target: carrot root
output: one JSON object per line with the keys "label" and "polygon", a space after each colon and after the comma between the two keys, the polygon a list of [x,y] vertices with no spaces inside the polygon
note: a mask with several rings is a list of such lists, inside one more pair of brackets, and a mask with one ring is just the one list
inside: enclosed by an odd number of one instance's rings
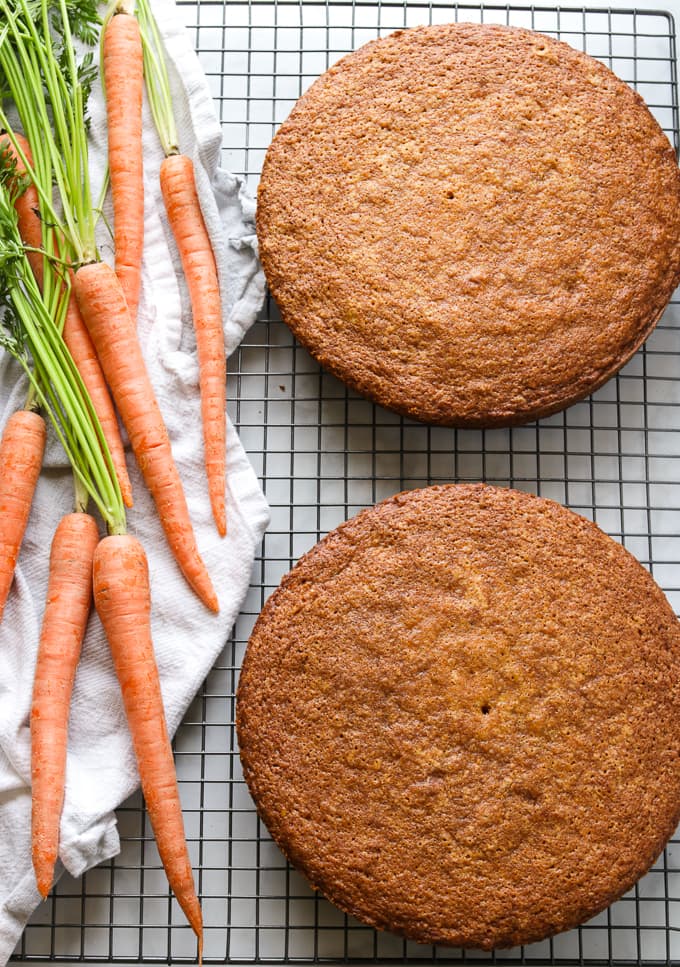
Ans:
{"label": "carrot root", "polygon": [[121,691],[139,771],[142,788],[160,856],[171,887],[201,945],[203,933],[201,908],[195,891],[192,869],[187,847],[172,750],[167,730],[160,685],[151,636],[148,564],[143,547],[135,537],[126,535],[105,537],[99,544],[95,553],[93,571],[94,601],[109,643]]}
{"label": "carrot root", "polygon": [[107,103],[109,164],[112,194],[115,254],[115,269],[121,283],[132,319],[136,319],[139,298],[143,249],[144,209],[142,137],[142,109],[143,67],[141,34],[137,19],[130,14],[119,12],[112,16],[105,29],[103,48],[103,64]]}
{"label": "carrot root", "polygon": [[144,362],[134,328],[119,281],[111,268],[104,263],[92,263],[81,267],[74,275],[74,289],[80,310],[93,342],[102,368],[128,433],[137,462],[158,509],[160,519],[173,554],[188,582],[208,608],[218,612],[219,606],[208,572],[198,552],[182,485],[174,460],[168,436]]}
{"label": "carrot root", "polygon": [[0,621],[2,616],[13,578],[19,552],[28,520],[34,492],[39,478],[46,438],[46,427],[43,418],[33,411],[21,410],[11,415],[7,423],[0,442]]}
{"label": "carrot root", "polygon": [[220,536],[226,535],[225,489],[226,485],[226,360],[219,286],[215,258],[200,206],[196,188],[194,168],[191,159],[182,155],[170,155],[161,163],[160,184],[170,225],[177,244],[190,294],[198,351],[205,462],[212,512]]}
{"label": "carrot root", "polygon": [[32,827],[32,856],[37,885],[42,898],[46,897],[52,884],[59,843],[59,829],[64,797],[69,707],[76,670],[91,604],[93,558],[99,538],[96,522],[89,514],[75,513],[62,517],[52,541],[46,605],[41,632],[34,684],[31,719]]}

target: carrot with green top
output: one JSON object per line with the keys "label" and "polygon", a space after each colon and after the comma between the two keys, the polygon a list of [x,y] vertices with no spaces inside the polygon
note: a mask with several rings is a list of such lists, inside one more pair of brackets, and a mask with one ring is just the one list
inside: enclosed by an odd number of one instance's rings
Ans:
{"label": "carrot with green top", "polygon": [[[46,439],[46,428],[33,387],[29,384],[28,396],[24,408],[9,415],[0,440],[0,616],[1,620],[13,580],[17,562],[42,464]],[[0,185],[6,198],[15,204],[15,218],[30,217],[32,231],[29,244],[37,250],[29,253],[34,271],[42,272],[42,235],[37,217],[28,206],[35,205],[36,195],[26,183],[23,170],[16,157],[6,133],[0,136]],[[15,347],[16,341],[10,334],[2,336],[1,341]],[[14,258],[23,254],[14,249]]]}
{"label": "carrot with green top", "polygon": [[211,508],[218,532],[223,537],[226,533],[225,491],[226,487],[226,356],[218,275],[214,253],[201,208],[196,186],[194,166],[191,159],[179,153],[178,137],[171,100],[169,80],[158,29],[147,0],[137,0],[137,16],[140,22],[144,55],[144,74],[151,110],[165,156],[160,168],[160,185],[170,226],[177,244],[190,296],[198,353],[205,464]]}
{"label": "carrot with green top", "polygon": [[113,211],[115,269],[123,290],[133,322],[136,320],[140,289],[144,233],[144,209],[142,125],[143,63],[139,25],[126,3],[121,1],[103,27],[103,82],[105,91],[108,127],[108,153]]}

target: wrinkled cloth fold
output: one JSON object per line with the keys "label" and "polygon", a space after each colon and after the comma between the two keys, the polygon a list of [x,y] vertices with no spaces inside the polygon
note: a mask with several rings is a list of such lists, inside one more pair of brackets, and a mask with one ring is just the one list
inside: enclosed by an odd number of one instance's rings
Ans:
{"label": "wrinkled cloth fold", "polygon": [[[144,116],[145,246],[138,330],[147,366],[163,413],[186,494],[198,544],[220,599],[220,613],[212,616],[189,589],[171,555],[150,496],[126,446],[135,505],[128,515],[128,530],[142,541],[148,555],[152,593],[152,629],[169,729],[174,734],[187,707],[221,651],[247,591],[256,550],[268,521],[268,508],[257,479],[231,423],[227,429],[227,537],[221,540],[212,519],[204,470],[197,360],[188,294],[164,210],[157,176],[162,154],[146,102]],[[60,516],[72,510],[72,479],[57,441],[51,433],[26,535],[0,630],[0,966],[8,961],[29,917],[40,901],[30,859],[30,748],[29,717],[33,675],[46,588],[50,542]],[[239,178],[220,168],[221,132],[205,78],[172,0],[153,0],[168,59],[181,150],[193,159],[203,212],[216,255],[222,295],[227,352],[233,352],[256,317],[264,296],[264,279],[258,263],[253,201]],[[71,710],[65,803],[62,820],[59,874],[65,867],[74,877],[118,853],[120,844],[113,810],[139,786],[138,776],[118,686],[101,626],[92,614],[77,674]],[[102,93],[96,88],[90,100],[91,167],[95,197],[106,167],[106,125]],[[5,355],[0,360],[0,418],[2,425],[25,398],[26,386],[15,363]],[[112,244],[104,226],[100,224],[100,252],[107,261],[113,262]]]}

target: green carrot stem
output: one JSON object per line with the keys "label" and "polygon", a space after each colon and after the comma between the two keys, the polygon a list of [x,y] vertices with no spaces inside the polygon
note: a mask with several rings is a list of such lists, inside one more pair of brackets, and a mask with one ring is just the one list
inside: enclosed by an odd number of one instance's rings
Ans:
{"label": "green carrot stem", "polygon": [[24,409],[28,411],[33,411],[39,408],[35,390],[32,383],[29,382],[29,386],[24,405]]}
{"label": "green carrot stem", "polygon": [[88,508],[89,500],[89,494],[87,490],[82,484],[75,472],[73,475],[74,491],[74,509],[76,513],[86,513]]}
{"label": "green carrot stem", "polygon": [[142,41],[145,84],[150,108],[163,150],[166,156],[179,153],[179,141],[174,114],[169,77],[159,30],[149,4],[148,0],[137,0],[136,13],[139,24]]}

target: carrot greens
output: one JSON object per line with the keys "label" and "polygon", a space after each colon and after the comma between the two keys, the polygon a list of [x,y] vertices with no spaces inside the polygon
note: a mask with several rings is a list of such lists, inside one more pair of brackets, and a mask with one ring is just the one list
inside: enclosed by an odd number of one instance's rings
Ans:
{"label": "carrot greens", "polygon": [[144,72],[148,99],[151,112],[161,145],[166,156],[179,153],[179,139],[173,109],[169,78],[158,27],[147,0],[137,0],[135,13],[140,26],[143,49]]}

